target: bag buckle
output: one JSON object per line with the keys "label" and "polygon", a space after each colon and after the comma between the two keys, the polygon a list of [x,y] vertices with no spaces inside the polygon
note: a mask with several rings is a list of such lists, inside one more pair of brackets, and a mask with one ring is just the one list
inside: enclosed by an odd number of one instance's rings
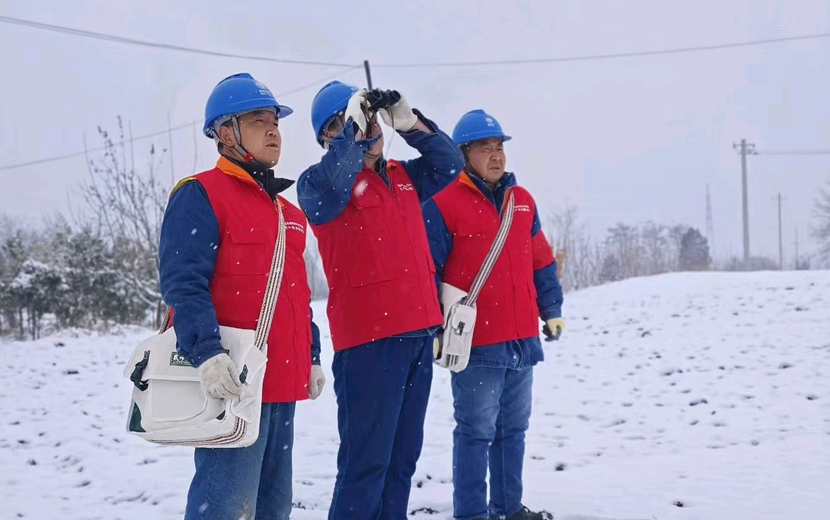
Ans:
{"label": "bag buckle", "polygon": [[461,336],[463,333],[466,323],[462,321],[461,323],[460,321],[456,327],[454,327],[453,331],[456,335]]}
{"label": "bag buckle", "polygon": [[130,377],[130,381],[141,391],[145,391],[148,387],[148,381],[141,379],[142,375],[148,364],[149,360],[150,350],[146,350],[142,360],[136,364],[134,369]]}

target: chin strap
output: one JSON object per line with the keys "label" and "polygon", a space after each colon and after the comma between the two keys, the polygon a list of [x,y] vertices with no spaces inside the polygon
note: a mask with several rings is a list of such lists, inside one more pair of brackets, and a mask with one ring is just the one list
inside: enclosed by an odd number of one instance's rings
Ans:
{"label": "chin strap", "polygon": [[[256,160],[253,155],[246,150],[242,145],[241,133],[239,127],[238,118],[235,114],[228,117],[231,122],[236,142],[233,148],[238,154],[242,156],[243,161],[266,169],[270,168]],[[220,142],[216,129],[214,127],[213,134],[213,138],[216,143]],[[220,126],[219,121],[215,125],[216,127]]]}

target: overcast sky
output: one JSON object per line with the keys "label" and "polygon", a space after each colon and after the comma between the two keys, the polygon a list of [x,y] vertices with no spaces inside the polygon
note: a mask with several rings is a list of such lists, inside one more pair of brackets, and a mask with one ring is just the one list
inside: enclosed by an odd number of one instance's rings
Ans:
{"label": "overcast sky", "polygon": [[[375,86],[397,89],[448,132],[465,111],[481,107],[496,116],[514,140],[507,144],[508,168],[532,191],[543,213],[556,206],[575,205],[597,235],[618,220],[633,224],[648,220],[692,224],[705,232],[705,191],[710,184],[716,255],[741,254],[740,160],[732,145],[744,138],[763,149],[830,149],[830,38],[680,54],[577,62],[487,66],[387,68],[383,65],[564,57],[689,47],[830,32],[830,1],[669,0],[583,1],[310,1],[306,2],[182,0],[60,1],[3,0],[0,15],[145,40],[231,53],[360,65],[365,58],[371,61]],[[134,136],[166,130],[168,114],[173,126],[197,122],[173,133],[173,170],[167,160],[161,170],[167,181],[212,167],[217,157],[213,143],[199,133],[206,99],[216,82],[230,74],[247,70],[277,93],[312,84],[308,89],[276,98],[296,111],[282,122],[284,149],[277,173],[293,179],[321,155],[310,125],[310,103],[317,90],[333,77],[365,86],[363,69],[284,64],[206,56],[108,42],[0,23],[2,79],[0,83],[0,167],[78,152],[99,145],[96,126],[114,130],[118,114],[131,124]],[[791,262],[796,227],[802,252],[812,247],[807,238],[815,193],[830,177],[830,155],[758,157],[749,159],[752,252],[777,257],[777,193],[784,195],[784,233],[787,262]],[[0,171],[0,208],[6,213],[38,219],[38,215],[67,208],[68,196],[88,175],[83,156]],[[135,143],[137,163],[142,163],[151,143],[167,148],[167,134]],[[391,156],[406,159],[415,153],[396,136]]]}

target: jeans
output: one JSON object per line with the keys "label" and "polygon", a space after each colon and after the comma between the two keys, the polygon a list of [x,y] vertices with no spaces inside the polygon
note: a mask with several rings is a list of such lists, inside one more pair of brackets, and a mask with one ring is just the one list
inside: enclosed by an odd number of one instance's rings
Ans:
{"label": "jeans", "polygon": [[188,495],[185,520],[287,520],[292,510],[292,461],[295,403],[263,403],[259,437],[253,445],[243,448],[196,448],[194,455],[196,470]]}
{"label": "jeans", "polygon": [[[508,517],[522,509],[522,475],[525,444],[525,433],[528,428],[532,401],[533,366],[516,369],[479,365],[475,365],[451,376],[456,426],[453,435],[453,501],[454,517],[463,520],[503,516]],[[487,471],[490,475],[490,495],[488,504]]]}
{"label": "jeans", "polygon": [[433,366],[432,334],[413,337],[392,337],[336,352],[333,359],[334,390],[338,406],[338,424],[340,444],[337,460],[337,475],[328,520],[405,520],[413,476],[423,443],[423,427],[432,380]]}

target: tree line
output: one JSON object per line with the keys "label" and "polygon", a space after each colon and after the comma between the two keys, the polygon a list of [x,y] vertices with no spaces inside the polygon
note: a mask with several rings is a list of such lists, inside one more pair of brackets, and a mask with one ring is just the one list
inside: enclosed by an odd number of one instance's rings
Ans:
{"label": "tree line", "polygon": [[[99,127],[104,152],[87,160],[89,178],[80,188],[82,204],[68,215],[52,214],[37,229],[24,221],[0,215],[0,335],[36,339],[45,333],[64,328],[107,329],[115,325],[158,326],[165,311],[158,285],[158,245],[161,223],[171,186],[159,179],[158,168],[169,151],[151,146],[144,157],[144,164],[136,166],[132,148],[128,150],[120,118],[115,137]],[[747,263],[734,258],[717,265],[712,260],[707,239],[694,226],[648,222],[637,225],[618,223],[599,237],[592,237],[574,207],[549,212],[542,226],[559,260],[562,286],[568,291],[639,276],[647,276],[676,271],[778,269],[777,262],[764,258],[752,258]],[[830,191],[821,191],[816,202],[817,226],[813,233],[821,248],[819,260],[830,261]],[[305,260],[313,299],[325,299],[328,287],[313,236],[310,232]],[[809,263],[801,263],[797,268],[809,268]]]}

